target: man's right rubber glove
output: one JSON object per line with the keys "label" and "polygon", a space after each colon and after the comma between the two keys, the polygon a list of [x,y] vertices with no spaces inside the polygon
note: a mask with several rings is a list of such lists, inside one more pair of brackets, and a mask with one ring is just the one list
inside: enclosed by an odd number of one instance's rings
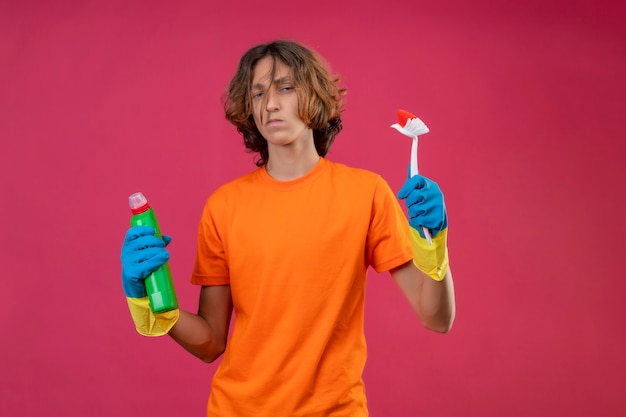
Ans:
{"label": "man's right rubber glove", "polygon": [[122,274],[122,283],[132,317],[138,332],[146,336],[161,336],[167,333],[174,325],[179,318],[179,309],[157,314],[152,313],[144,281],[152,273],[168,261],[169,253],[165,248],[171,240],[170,236],[156,237],[154,228],[147,226],[134,226],[127,231],[121,252]]}
{"label": "man's right rubber glove", "polygon": [[[447,230],[447,216],[442,192],[436,182],[420,175],[415,175],[407,180],[398,194],[398,198],[404,200],[407,207],[410,229],[414,264],[422,271],[437,281],[442,281],[448,269]],[[422,227],[429,229],[432,236],[432,244],[428,243],[422,231]]]}

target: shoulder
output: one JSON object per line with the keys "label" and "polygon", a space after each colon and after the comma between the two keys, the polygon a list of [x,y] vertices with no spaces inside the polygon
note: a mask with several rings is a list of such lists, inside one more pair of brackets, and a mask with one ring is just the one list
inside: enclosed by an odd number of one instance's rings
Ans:
{"label": "shoulder", "polygon": [[218,199],[225,198],[233,194],[238,194],[247,188],[253,186],[258,183],[258,169],[256,169],[239,177],[224,183],[217,188],[209,197],[209,199]]}
{"label": "shoulder", "polygon": [[333,182],[346,186],[352,189],[356,192],[363,192],[373,197],[377,195],[395,196],[388,183],[380,174],[366,169],[351,167],[341,163],[329,162],[330,171]]}
{"label": "shoulder", "polygon": [[382,177],[376,173],[365,169],[353,167],[340,163],[328,161],[329,171],[332,176],[347,180],[348,181],[353,181],[361,183],[367,183],[374,184],[382,180]]}
{"label": "shoulder", "polygon": [[205,210],[228,210],[235,202],[240,200],[242,195],[244,195],[251,188],[258,184],[258,168],[252,171],[239,177],[224,183],[214,190],[208,197],[205,204]]}
{"label": "shoulder", "polygon": [[395,195],[386,180],[379,174],[366,169],[352,167],[339,163],[330,163],[325,185],[329,191],[335,195],[341,195],[342,198],[346,198],[363,206],[378,206],[380,201],[384,201],[385,206],[390,203],[395,199]]}

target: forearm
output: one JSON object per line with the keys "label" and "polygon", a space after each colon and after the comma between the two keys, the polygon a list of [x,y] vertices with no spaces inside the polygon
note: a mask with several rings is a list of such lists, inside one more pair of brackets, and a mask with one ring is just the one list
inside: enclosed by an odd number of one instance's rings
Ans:
{"label": "forearm", "polygon": [[455,313],[455,303],[454,290],[451,272],[448,268],[442,280],[438,281],[418,269],[410,260],[405,264],[391,271],[392,277],[409,302],[423,326],[431,330],[442,333],[448,332],[453,324]]}
{"label": "forearm", "polygon": [[229,285],[221,286],[206,286],[201,288],[198,313],[196,314],[181,310],[179,319],[175,326],[168,333],[174,340],[190,353],[207,363],[215,360],[224,352],[228,335],[233,307]]}
{"label": "forearm", "polygon": [[175,326],[168,332],[169,336],[190,353],[205,362],[209,363],[214,361],[224,352],[226,341],[226,336],[218,334],[203,317],[181,309],[179,318]]}
{"label": "forearm", "polygon": [[436,281],[420,271],[423,275],[422,283],[422,287],[417,308],[420,319],[423,325],[431,330],[443,333],[447,333],[451,328],[454,321],[456,308],[455,303],[454,286],[451,272],[449,268],[441,281]]}

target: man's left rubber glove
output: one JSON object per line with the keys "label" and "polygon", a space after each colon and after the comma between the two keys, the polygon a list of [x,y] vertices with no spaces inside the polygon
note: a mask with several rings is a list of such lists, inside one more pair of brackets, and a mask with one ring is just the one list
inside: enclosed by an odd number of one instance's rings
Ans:
{"label": "man's left rubber glove", "polygon": [[122,283],[132,317],[138,332],[145,336],[161,336],[166,334],[174,325],[178,319],[180,313],[178,309],[156,314],[151,311],[144,280],[152,273],[169,260],[169,252],[165,248],[171,240],[170,236],[156,237],[154,228],[147,226],[134,226],[127,230],[121,253],[122,273]]}
{"label": "man's left rubber glove", "polygon": [[[447,230],[448,221],[442,192],[436,182],[420,175],[415,175],[407,180],[397,195],[399,199],[404,199],[407,207],[410,229],[414,264],[422,271],[437,281],[442,281],[448,269]],[[432,236],[432,244],[428,243],[422,231],[422,227],[429,229]]]}

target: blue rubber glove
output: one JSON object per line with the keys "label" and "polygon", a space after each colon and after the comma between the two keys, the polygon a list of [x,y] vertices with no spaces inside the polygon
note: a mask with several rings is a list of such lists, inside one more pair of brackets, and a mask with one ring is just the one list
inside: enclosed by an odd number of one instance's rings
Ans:
{"label": "blue rubber glove", "polygon": [[[448,221],[442,192],[435,182],[421,175],[415,175],[407,180],[398,194],[398,198],[405,200],[409,219],[411,243],[413,251],[413,263],[423,272],[436,281],[440,281],[444,279],[449,266],[447,243],[447,231]],[[429,243],[425,238],[422,227],[429,229],[433,240]]]}
{"label": "blue rubber glove", "polygon": [[168,236],[163,236],[163,238],[156,237],[154,228],[147,226],[135,226],[127,230],[121,253],[122,271],[122,282],[125,295],[131,298],[141,298],[147,296],[144,281],[149,275],[169,260],[170,254],[165,248],[172,239]]}
{"label": "blue rubber glove", "polygon": [[170,254],[165,248],[171,241],[170,236],[156,237],[154,228],[147,226],[134,226],[127,231],[121,252],[122,272],[122,283],[131,315],[137,331],[144,336],[162,336],[168,333],[178,320],[180,313],[178,309],[156,314],[151,312],[149,301],[146,290],[144,280],[169,260]]}
{"label": "blue rubber glove", "polygon": [[405,201],[407,208],[410,226],[418,232],[422,238],[425,238],[422,230],[422,226],[430,230],[433,238],[442,230],[446,228],[448,224],[447,217],[443,195],[437,183],[421,175],[415,175],[407,180],[401,189],[398,194],[398,198]]}

